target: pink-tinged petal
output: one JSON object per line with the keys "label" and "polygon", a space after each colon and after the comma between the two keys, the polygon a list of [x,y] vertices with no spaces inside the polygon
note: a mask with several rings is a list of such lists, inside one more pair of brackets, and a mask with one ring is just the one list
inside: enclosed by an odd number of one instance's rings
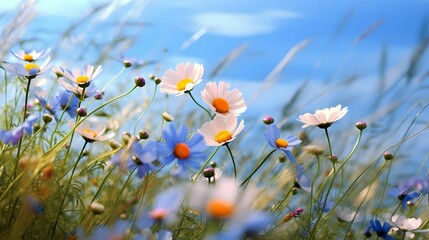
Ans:
{"label": "pink-tinged petal", "polygon": [[238,135],[244,128],[244,120],[241,120],[237,128],[237,129],[234,130],[233,135],[234,136]]}

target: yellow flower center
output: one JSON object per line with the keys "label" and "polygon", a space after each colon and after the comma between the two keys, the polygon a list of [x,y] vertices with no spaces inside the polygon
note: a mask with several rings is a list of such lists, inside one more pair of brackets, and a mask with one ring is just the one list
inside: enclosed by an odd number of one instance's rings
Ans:
{"label": "yellow flower center", "polygon": [[79,76],[76,78],[76,82],[78,82],[80,84],[86,83],[89,79],[89,77],[84,75],[83,76]]}
{"label": "yellow flower center", "polygon": [[163,220],[166,216],[167,215],[167,211],[165,209],[159,208],[161,209],[156,209],[150,212],[149,214],[152,219],[159,221]]}
{"label": "yellow flower center", "polygon": [[288,143],[285,139],[279,138],[275,141],[276,146],[279,148],[284,148],[288,147]]}
{"label": "yellow flower center", "polygon": [[192,80],[188,78],[185,78],[181,80],[177,83],[177,87],[178,91],[181,91],[186,89],[186,85],[193,82]]}
{"label": "yellow flower center", "polygon": [[234,205],[231,203],[223,200],[219,200],[216,199],[209,201],[207,205],[207,210],[210,215],[216,218],[226,218],[230,217],[234,214],[235,210]]}
{"label": "yellow flower center", "polygon": [[215,137],[215,141],[219,143],[224,143],[232,139],[232,134],[231,132],[226,130],[222,130],[217,133]]}
{"label": "yellow flower center", "polygon": [[92,137],[90,138],[96,138],[98,134],[96,134],[98,133],[90,129],[85,129],[82,131],[88,134],[92,134]]}
{"label": "yellow flower center", "polygon": [[30,62],[34,60],[32,55],[30,54],[24,54],[23,58],[25,61],[29,61]]}
{"label": "yellow flower center", "polygon": [[179,159],[185,159],[189,157],[190,155],[190,149],[188,145],[184,143],[177,143],[174,149],[174,155]]}
{"label": "yellow flower center", "polygon": [[37,72],[40,72],[40,69],[38,65],[37,64],[29,63],[27,64],[25,64],[24,68],[26,69],[28,73],[33,69],[37,69]]}
{"label": "yellow flower center", "polygon": [[217,98],[215,99],[214,99],[212,104],[215,108],[217,113],[227,113],[229,110],[229,105],[227,101],[225,99],[221,98]]}

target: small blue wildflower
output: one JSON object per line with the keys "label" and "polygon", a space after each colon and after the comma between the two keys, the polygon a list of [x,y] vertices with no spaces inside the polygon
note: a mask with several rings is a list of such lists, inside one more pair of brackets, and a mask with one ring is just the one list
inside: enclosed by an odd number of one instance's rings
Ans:
{"label": "small blue wildflower", "polygon": [[128,230],[131,224],[128,221],[120,220],[116,222],[112,228],[108,227],[109,226],[104,226],[96,230],[89,238],[91,240],[108,239],[106,240],[115,239],[123,239],[129,235]]}
{"label": "small blue wildflower", "polygon": [[311,183],[310,181],[306,175],[304,175],[304,168],[302,165],[298,164],[296,166],[297,181],[301,189],[302,189],[307,192],[310,192],[311,190]]}
{"label": "small blue wildflower", "polygon": [[181,205],[183,197],[183,193],[177,189],[173,189],[175,190],[161,192],[161,193],[157,195],[153,208],[147,213],[142,215],[137,225],[139,228],[143,228],[150,227],[156,223],[159,222],[165,223],[169,223],[173,222],[176,218],[177,211]]}
{"label": "small blue wildflower", "polygon": [[381,223],[378,219],[373,220],[372,218],[370,221],[370,225],[367,229],[365,233],[365,236],[370,237],[371,235],[371,231],[373,231],[378,235],[376,236],[381,237],[384,239],[390,240],[394,240],[394,238],[393,237],[388,235],[388,233],[392,227],[389,223],[385,222],[382,226]]}
{"label": "small blue wildflower", "polygon": [[277,126],[276,124],[266,125],[266,129],[264,133],[265,139],[269,145],[275,149],[282,150],[280,151],[286,152],[285,153],[290,160],[292,162],[296,162],[296,161],[291,152],[292,148],[301,144],[301,140],[300,140],[296,137],[291,135],[284,139],[285,138],[280,138],[280,130]]}
{"label": "small blue wildflower", "polygon": [[37,214],[40,214],[44,212],[44,209],[40,203],[34,196],[28,195],[25,199],[27,204],[28,204],[29,209],[33,212]]}
{"label": "small blue wildflower", "polygon": [[36,96],[42,106],[48,110],[58,120],[60,114],[64,111],[68,113],[71,118],[76,118],[76,111],[78,106],[79,100],[76,96],[69,91],[61,90],[48,100],[49,102],[46,101],[47,96],[46,92],[39,88],[35,90]]}
{"label": "small blue wildflower", "polygon": [[421,196],[429,193],[429,177],[422,178],[420,177],[415,177],[401,183],[397,188],[393,189],[390,190],[388,194],[391,196],[397,197],[402,203],[402,207],[406,207],[407,203],[411,201],[412,202]]}
{"label": "small blue wildflower", "polygon": [[200,167],[201,163],[206,157],[205,151],[207,148],[203,137],[200,133],[195,133],[191,138],[187,139],[188,132],[187,128],[183,126],[176,128],[173,124],[169,124],[164,130],[163,135],[165,142],[159,145],[159,152],[163,164],[169,164],[177,159],[177,163],[179,167],[179,171],[184,171],[188,168],[197,169]]}
{"label": "small blue wildflower", "polygon": [[27,133],[27,135],[31,135],[33,132],[33,126],[35,122],[39,119],[39,115],[29,115],[31,116],[27,117],[23,124],[14,128],[13,129],[4,131],[0,130],[0,141],[1,141],[5,144],[9,143],[13,146],[17,144],[22,138],[24,135],[24,133]]}
{"label": "small blue wildflower", "polygon": [[[149,172],[154,170],[157,168],[151,163],[158,158],[157,151],[157,143],[149,140],[146,144],[142,145],[137,141],[132,141],[130,149],[130,153],[125,160],[127,165],[128,169],[137,169],[137,175],[140,179]],[[116,166],[120,166],[123,158],[123,152],[114,156],[110,161]]]}

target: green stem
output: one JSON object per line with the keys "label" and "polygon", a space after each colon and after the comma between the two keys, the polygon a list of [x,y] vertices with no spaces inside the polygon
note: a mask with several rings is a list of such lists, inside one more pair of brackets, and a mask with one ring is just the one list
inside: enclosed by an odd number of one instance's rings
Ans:
{"label": "green stem", "polygon": [[234,157],[228,143],[224,145],[227,147],[227,148],[231,158],[233,166],[234,173],[234,177],[237,178],[237,174],[236,165],[234,158]]}
{"label": "green stem", "polygon": [[63,194],[63,197],[59,208],[58,211],[55,222],[52,232],[51,236],[51,240],[54,239],[56,228],[59,220],[59,216],[61,215],[63,205],[67,196],[68,191],[70,187],[71,183],[73,179],[74,173],[77,167],[78,163],[81,159],[83,157],[83,153],[87,144],[89,143],[86,140],[81,150],[78,158],[75,163],[65,191]]}
{"label": "green stem", "polygon": [[208,114],[211,119],[213,119],[215,115],[215,114],[212,115],[209,110],[204,107],[196,101],[191,92],[192,91],[189,91],[185,92],[189,94],[191,98],[194,102],[196,104]]}
{"label": "green stem", "polygon": [[127,67],[123,67],[119,73],[112,79],[111,79],[107,85],[105,86],[101,92],[104,93],[107,88],[123,73],[126,68]]}
{"label": "green stem", "polygon": [[[310,223],[312,220],[312,212],[313,200],[314,186],[316,178],[319,174],[320,168],[320,159],[318,155],[316,155],[317,163],[317,169],[312,181],[310,193],[310,204],[308,208],[309,210],[309,215]],[[311,227],[311,224],[310,225]]]}
{"label": "green stem", "polygon": [[145,114],[149,107],[152,103],[156,95],[157,91],[157,86],[159,85],[155,84],[155,86],[153,94],[148,104],[144,110],[140,115],[137,120],[134,127],[133,132],[134,136],[136,133],[136,131],[138,124],[143,116]]}
{"label": "green stem", "polygon": [[274,150],[273,150],[269,153],[268,154],[261,162],[253,171],[240,185],[240,187],[241,187],[246,184],[259,169],[265,162],[276,150],[275,148]]}
{"label": "green stem", "polygon": [[328,128],[327,127],[325,128],[324,129],[327,139],[329,149],[330,157],[331,158],[333,156],[331,143],[328,131]]}

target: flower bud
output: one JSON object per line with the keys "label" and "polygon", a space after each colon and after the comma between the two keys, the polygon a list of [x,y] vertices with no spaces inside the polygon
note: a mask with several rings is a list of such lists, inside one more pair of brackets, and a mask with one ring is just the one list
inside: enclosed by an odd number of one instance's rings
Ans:
{"label": "flower bud", "polygon": [[207,178],[210,178],[216,175],[215,174],[214,168],[207,168],[203,170],[203,176]]}
{"label": "flower bud", "polygon": [[35,123],[33,126],[33,131],[35,132],[39,131],[41,127],[39,123]]}
{"label": "flower bud", "polygon": [[265,118],[264,116],[263,122],[264,124],[269,125],[273,124],[274,122],[274,118],[273,118],[270,116],[266,116]]}
{"label": "flower bud", "polygon": [[154,79],[155,84],[157,84],[157,85],[161,83],[161,79],[157,77]]}
{"label": "flower bud", "polygon": [[389,152],[385,152],[384,155],[384,159],[387,161],[391,160],[395,157],[394,156],[393,154]]}
{"label": "flower bud", "polygon": [[332,154],[333,155],[329,156],[330,161],[334,163],[337,163],[338,161],[338,159],[336,155]]}
{"label": "flower bud", "polygon": [[53,117],[51,115],[47,114],[43,114],[42,121],[43,119],[44,123],[48,123],[52,121],[53,119]]}
{"label": "flower bud", "polygon": [[134,78],[136,86],[141,87],[145,86],[146,83],[144,78],[140,76],[136,76],[138,77],[135,77],[135,80]]}
{"label": "flower bud", "polygon": [[366,122],[362,121],[360,121],[355,124],[356,128],[362,131],[363,130],[367,128],[367,126]]}
{"label": "flower bud", "polygon": [[96,215],[104,213],[105,209],[105,207],[101,204],[97,202],[92,202],[89,206],[89,208],[94,215]]}
{"label": "flower bud", "polygon": [[122,136],[122,140],[124,144],[128,144],[128,143],[131,138],[131,134],[128,132],[123,132]]}
{"label": "flower bud", "polygon": [[87,112],[85,108],[81,107],[79,107],[76,111],[78,116],[83,117],[85,117],[87,114]]}
{"label": "flower bud", "polygon": [[132,63],[130,61],[126,60],[124,60],[123,63],[125,68],[128,68],[132,66]]}
{"label": "flower bud", "polygon": [[149,138],[149,134],[145,131],[144,130],[140,130],[139,133],[139,139],[144,140]]}
{"label": "flower bud", "polygon": [[115,140],[111,140],[109,143],[109,145],[113,150],[117,149],[121,147],[121,144],[119,142]]}
{"label": "flower bud", "polygon": [[47,180],[51,178],[53,174],[54,170],[53,166],[51,165],[47,165],[49,166],[44,167],[42,171],[42,178],[45,180]]}
{"label": "flower bud", "polygon": [[149,77],[151,80],[155,80],[156,78],[156,76],[152,74],[150,74]]}
{"label": "flower bud", "polygon": [[217,165],[216,162],[212,161],[211,160],[210,165],[212,168],[216,168]]}
{"label": "flower bud", "polygon": [[89,155],[89,151],[88,150],[84,150],[82,153],[82,158],[84,156],[88,156]]}
{"label": "flower bud", "polygon": [[292,195],[294,195],[298,194],[298,189],[294,187],[292,189]]}
{"label": "flower bud", "polygon": [[101,100],[103,98],[103,94],[105,93],[98,91],[97,92],[94,96],[94,99],[99,100]]}
{"label": "flower bud", "polygon": [[174,119],[174,117],[172,115],[167,112],[163,112],[162,115],[164,120],[168,122],[172,122]]}
{"label": "flower bud", "polygon": [[325,149],[324,148],[324,147],[317,145],[308,145],[304,147],[303,148],[304,152],[305,152],[312,155],[318,156],[323,154]]}
{"label": "flower bud", "polygon": [[287,158],[288,157],[284,154],[280,154],[278,157],[278,161],[281,163],[282,163],[286,162]]}

